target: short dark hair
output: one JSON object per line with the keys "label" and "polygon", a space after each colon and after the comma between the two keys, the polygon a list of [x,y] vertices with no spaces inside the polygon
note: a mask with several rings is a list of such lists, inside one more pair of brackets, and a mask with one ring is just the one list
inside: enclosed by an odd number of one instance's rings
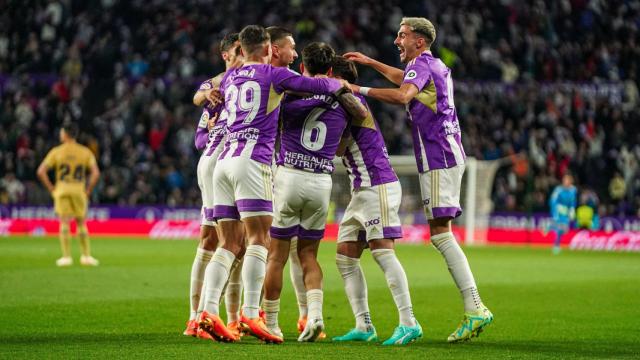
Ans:
{"label": "short dark hair", "polygon": [[220,42],[219,47],[219,49],[221,53],[227,51],[233,46],[235,42],[239,40],[239,34],[235,32],[234,33],[230,33],[226,34]]}
{"label": "short dark hair", "polygon": [[264,27],[257,25],[248,25],[242,29],[239,35],[239,39],[243,50],[244,50],[246,55],[254,53],[259,50],[264,44],[270,40],[270,36]]}
{"label": "short dark hair", "polygon": [[333,63],[332,67],[332,71],[334,75],[346,80],[351,83],[355,83],[358,77],[357,69],[354,62],[346,59],[342,56],[336,56]]}
{"label": "short dark hair", "polygon": [[67,124],[63,124],[62,128],[69,137],[74,139],[78,137],[79,131],[78,125],[74,123],[65,123]]}
{"label": "short dark hair", "polygon": [[272,44],[283,39],[287,37],[288,36],[293,36],[293,33],[287,29],[279,26],[271,26],[267,28],[266,29],[270,36]]}
{"label": "short dark hair", "polygon": [[322,74],[326,74],[332,66],[335,56],[335,52],[331,46],[323,42],[312,42],[305,47],[302,51],[302,59],[304,66],[311,75]]}

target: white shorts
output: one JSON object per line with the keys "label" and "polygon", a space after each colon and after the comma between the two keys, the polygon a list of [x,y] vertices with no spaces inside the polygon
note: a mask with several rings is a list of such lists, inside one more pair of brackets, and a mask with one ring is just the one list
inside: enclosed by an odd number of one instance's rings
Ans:
{"label": "white shorts", "polygon": [[455,218],[461,215],[462,211],[460,204],[460,193],[463,174],[466,166],[462,164],[446,169],[440,169],[430,170],[419,174],[419,179],[421,190],[423,205],[425,209],[426,218],[429,220],[437,218]]}
{"label": "white shorts", "polygon": [[274,217],[271,229],[271,237],[279,239],[290,239],[294,237],[304,240],[321,240],[324,236],[326,222],[332,187],[332,180],[331,175],[323,173],[315,173],[279,166],[274,177]]}
{"label": "white shorts", "polygon": [[346,210],[339,227],[338,242],[357,241],[368,241],[380,239],[394,239],[402,237],[402,231],[400,219],[398,213],[402,196],[402,191],[399,181],[368,187],[362,187],[353,191],[351,200]]}
{"label": "white shorts", "polygon": [[201,191],[202,203],[202,216],[201,225],[215,226],[215,220],[213,216],[214,200],[213,174],[217,159],[218,154],[213,153],[211,156],[201,155],[197,167],[197,175],[198,185]]}
{"label": "white shorts", "polygon": [[213,175],[213,182],[216,193],[214,200],[214,216],[217,220],[230,219],[240,219],[253,216],[266,215],[272,216],[273,183],[271,166],[253,160],[246,156],[226,157],[218,160]]}

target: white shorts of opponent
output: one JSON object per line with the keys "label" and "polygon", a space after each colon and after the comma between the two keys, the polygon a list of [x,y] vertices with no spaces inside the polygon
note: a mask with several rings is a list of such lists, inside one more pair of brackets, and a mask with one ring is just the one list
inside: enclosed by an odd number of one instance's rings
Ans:
{"label": "white shorts of opponent", "polygon": [[296,237],[301,240],[321,240],[324,236],[326,222],[332,187],[332,179],[330,174],[310,172],[281,166],[277,167],[274,179],[274,217],[271,229],[271,237],[278,239],[289,239]]}
{"label": "white shorts of opponent", "polygon": [[402,231],[400,219],[398,213],[402,196],[402,191],[399,181],[368,187],[362,187],[353,191],[351,200],[346,210],[339,227],[338,242],[357,241],[368,241],[380,239],[394,239],[402,237]]}

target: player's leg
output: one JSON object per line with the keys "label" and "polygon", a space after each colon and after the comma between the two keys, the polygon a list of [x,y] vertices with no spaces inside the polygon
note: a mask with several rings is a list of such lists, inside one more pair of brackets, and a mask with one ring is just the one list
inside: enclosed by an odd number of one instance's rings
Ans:
{"label": "player's leg", "polygon": [[68,216],[61,216],[59,219],[59,236],[60,244],[62,255],[63,256],[56,261],[57,266],[63,267],[72,265],[73,261],[71,255],[70,240],[71,236],[70,231],[70,226],[71,218]]}
{"label": "player's leg", "polygon": [[270,244],[267,263],[265,280],[264,281],[264,298],[262,303],[266,318],[266,325],[272,332],[277,334],[282,337],[282,332],[278,323],[278,316],[280,308],[280,297],[283,284],[283,271],[288,258],[291,238],[280,238],[272,237]]}
{"label": "player's leg", "polygon": [[63,256],[56,261],[57,266],[63,267],[72,265],[73,261],[71,256],[70,239],[70,222],[73,214],[70,201],[67,196],[54,195],[54,209],[59,218],[59,238],[62,255]]}
{"label": "player's leg", "polygon": [[303,201],[300,195],[300,181],[303,177],[303,172],[278,166],[274,179],[274,199],[273,203],[274,213],[273,221],[270,231],[271,241],[267,264],[267,270],[264,285],[264,297],[262,305],[266,316],[266,325],[272,332],[283,336],[278,324],[278,315],[280,307],[280,297],[283,281],[283,271],[290,253],[290,248],[294,238],[297,238],[300,224],[300,213]]}
{"label": "player's leg", "polygon": [[199,314],[199,308],[202,297],[202,291],[204,280],[206,266],[210,261],[217,246],[218,239],[215,228],[212,223],[208,223],[204,218],[200,228],[200,239],[192,265],[190,279],[190,291],[189,295],[190,303],[190,311],[189,320],[187,323],[187,329],[182,333],[187,336],[196,336],[198,327],[197,321]]}
{"label": "player's leg", "polygon": [[372,322],[368,304],[368,299],[367,284],[360,263],[360,258],[366,245],[365,241],[343,241],[338,243],[336,258],[336,264],[344,282],[344,288],[355,318],[355,327],[342,336],[334,337],[332,341],[377,341],[377,334]]}
{"label": "player's leg", "polygon": [[554,220],[554,223],[553,227],[555,234],[554,244],[552,250],[553,255],[558,255],[561,251],[561,243],[563,235],[564,235],[568,228],[568,224],[565,223],[559,220]]}
{"label": "player's leg", "polygon": [[241,221],[230,218],[218,219],[219,238],[221,245],[215,251],[205,271],[205,285],[203,311],[201,315],[199,324],[202,329],[206,331],[214,338],[221,341],[237,341],[238,337],[234,333],[230,331],[222,320],[219,315],[219,306],[223,290],[230,276],[231,269],[238,255],[242,252],[244,247],[243,236],[243,226]]}
{"label": "player's leg", "polygon": [[303,330],[306,323],[308,309],[306,292],[303,272],[300,258],[299,258],[297,250],[298,246],[298,238],[294,238],[290,240],[289,257],[289,273],[296,297],[299,312],[299,316],[297,325],[299,333]]}
{"label": "player's leg", "polygon": [[399,324],[395,329],[392,336],[382,343],[384,345],[404,345],[414,341],[422,336],[422,329],[414,317],[408,282],[404,269],[396,255],[394,247],[394,239],[402,237],[401,223],[398,214],[402,196],[402,190],[398,181],[361,189],[360,196],[364,208],[369,210],[362,216],[368,216],[365,223],[366,236],[373,258],[383,272],[397,308],[399,316]]}
{"label": "player's leg", "polygon": [[299,184],[304,197],[305,201],[302,208],[300,229],[296,252],[297,257],[300,261],[303,274],[304,286],[306,293],[306,304],[308,304],[308,315],[298,321],[299,336],[298,341],[313,341],[326,338],[322,309],[323,305],[323,290],[322,285],[323,275],[321,267],[317,260],[317,254],[320,242],[324,236],[332,186],[332,180],[329,174],[315,174],[307,173],[304,177],[304,184]]}
{"label": "player's leg", "polygon": [[247,327],[251,334],[266,342],[279,343],[283,341],[281,336],[270,331],[259,314],[260,308],[260,299],[266,273],[266,266],[268,250],[270,246],[270,238],[269,234],[273,219],[273,183],[270,166],[247,158],[243,165],[238,165],[234,168],[237,181],[236,194],[238,208],[244,226],[247,245],[242,272],[242,279],[244,287],[244,302],[240,322]]}
{"label": "player's leg", "polygon": [[237,341],[238,337],[229,330],[219,316],[219,303],[224,288],[229,278],[231,268],[238,256],[244,251],[243,225],[239,218],[239,214],[235,204],[234,183],[230,175],[234,166],[233,162],[221,160],[216,166],[213,177],[215,186],[218,191],[215,198],[214,215],[218,220],[218,235],[221,246],[216,249],[205,271],[205,285],[203,311],[200,317],[199,326],[217,340],[226,341]]}
{"label": "player's leg", "polygon": [[[187,323],[187,329],[182,333],[187,336],[197,336],[199,314],[202,310],[200,304],[203,298],[202,293],[206,266],[210,261],[217,246],[218,238],[215,227],[215,222],[213,216],[213,203],[212,182],[213,173],[209,172],[210,158],[203,154],[199,160],[197,168],[197,175],[198,185],[201,191],[202,205],[200,233],[200,239],[192,265],[190,276],[190,291],[189,295],[190,311],[189,321]],[[211,183],[206,187],[206,182]]]}
{"label": "player's leg", "polygon": [[91,256],[89,235],[88,231],[84,217],[76,217],[77,232],[78,236],[82,254],[80,260],[81,265],[88,266],[99,266],[99,261]]}
{"label": "player's leg", "polygon": [[[249,329],[251,334],[260,339],[267,342],[278,343],[282,343],[282,338],[280,334],[275,333],[270,330],[259,316],[260,304],[260,296],[263,288],[266,272],[266,268],[268,249],[270,246],[270,240],[269,232],[272,221],[272,215],[258,215],[243,218],[248,246],[245,254],[242,274],[242,278],[244,286],[244,304],[242,310],[241,322]],[[288,254],[288,242],[284,248],[284,259]]]}
{"label": "player's leg", "polygon": [[459,165],[452,168],[429,171],[420,175],[421,190],[427,218],[429,222],[432,244],[441,254],[447,264],[450,273],[463,298],[465,314],[460,326],[449,336],[448,341],[453,342],[469,339],[473,336],[477,336],[484,326],[488,325],[494,317],[482,302],[466,256],[451,231],[451,220],[461,213],[459,202],[460,187],[464,166]]}
{"label": "player's leg", "polygon": [[323,275],[321,267],[317,260],[317,254],[320,243],[320,240],[312,240],[300,239],[297,244],[297,255],[300,261],[306,292],[306,301],[309,311],[305,319],[302,329],[298,328],[300,335],[297,341],[313,341],[323,334],[324,325],[322,312],[323,300],[323,294],[322,285]]}
{"label": "player's leg", "polygon": [[241,257],[237,257],[231,268],[229,279],[224,293],[225,299],[225,305],[227,317],[227,327],[236,335],[241,336],[242,334],[239,319],[240,321],[240,313],[241,299],[243,287],[242,278],[242,271],[243,259],[244,253]]}

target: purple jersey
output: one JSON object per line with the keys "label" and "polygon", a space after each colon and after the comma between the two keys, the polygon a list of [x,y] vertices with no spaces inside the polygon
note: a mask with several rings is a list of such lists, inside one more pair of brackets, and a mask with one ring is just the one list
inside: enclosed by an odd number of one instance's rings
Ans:
{"label": "purple jersey", "polygon": [[407,104],[407,110],[412,129],[415,156],[419,173],[434,169],[450,168],[465,163],[465,156],[461,141],[461,133],[453,98],[453,86],[451,72],[440,59],[434,58],[430,52],[425,52],[410,62],[405,69],[403,83],[414,84],[420,92]]}
{"label": "purple jersey", "polygon": [[368,187],[397,181],[398,179],[393,169],[390,164],[387,150],[381,133],[378,125],[371,112],[365,99],[362,95],[355,94],[360,100],[369,110],[369,115],[363,120],[359,121],[355,120],[351,120],[349,131],[353,141],[346,149],[342,159],[344,164],[348,171],[352,186],[355,190],[361,187]]}
{"label": "purple jersey", "polygon": [[210,157],[220,145],[227,132],[227,125],[225,120],[220,115],[224,108],[224,104],[219,104],[215,106],[205,106],[202,113],[201,122],[202,123],[204,119],[205,125],[212,117],[217,116],[217,119],[212,129],[208,133],[208,139],[203,154]]}
{"label": "purple jersey", "polygon": [[[215,127],[210,131],[208,128],[208,121],[212,118],[220,119],[220,115],[225,105],[213,105],[211,102],[207,101],[204,106],[196,131],[194,140],[196,149],[201,150],[206,148],[205,153],[210,152],[206,156],[210,156],[212,152],[211,149],[210,142],[217,139],[217,143],[212,147],[215,149],[224,135],[224,127],[222,130],[219,126],[225,122],[217,121]],[[213,89],[213,79],[208,79],[201,83],[198,89],[198,91]]]}
{"label": "purple jersey", "polygon": [[333,161],[349,117],[347,113],[340,105],[334,96],[326,95],[314,95],[302,98],[297,96],[287,95],[284,99],[281,108],[282,114],[282,128],[280,134],[281,141],[280,150],[276,160],[276,164],[312,172],[332,173],[334,169]]}
{"label": "purple jersey", "polygon": [[285,90],[329,95],[341,88],[341,83],[335,79],[321,78],[309,78],[283,67],[274,67],[268,64],[249,64],[229,71],[225,74],[220,89],[224,96],[225,102],[225,110],[221,116],[226,119],[228,131],[224,148],[219,158],[240,156],[244,154],[258,162],[270,165],[272,160],[277,129],[281,101]]}

